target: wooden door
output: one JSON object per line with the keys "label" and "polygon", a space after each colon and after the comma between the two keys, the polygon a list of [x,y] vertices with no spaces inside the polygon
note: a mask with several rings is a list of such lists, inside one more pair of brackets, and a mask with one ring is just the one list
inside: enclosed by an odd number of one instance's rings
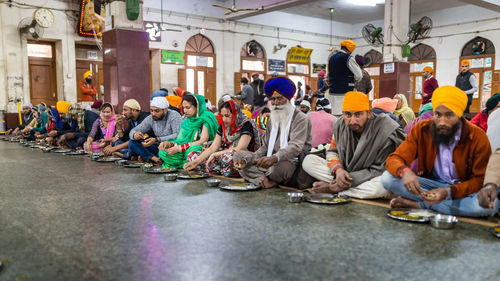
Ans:
{"label": "wooden door", "polygon": [[149,54],[149,79],[150,91],[152,94],[153,89],[153,85],[152,72],[152,52],[150,49]]}
{"label": "wooden door", "polygon": [[186,70],[184,69],[179,68],[178,71],[178,87],[182,89],[182,90],[186,90]]}
{"label": "wooden door", "polygon": [[311,91],[313,92],[318,90],[317,87],[318,81],[318,77],[311,77],[310,80],[310,84],[307,84],[311,87]]}
{"label": "wooden door", "polygon": [[216,71],[214,68],[210,68],[206,70],[205,81],[206,93],[205,97],[209,99],[212,105],[216,105],[217,104],[216,85]]}
{"label": "wooden door", "polygon": [[422,75],[421,73],[411,73],[410,76],[410,89],[411,103],[411,107],[414,112],[419,112],[420,107],[422,102],[423,83],[425,80]]}
{"label": "wooden door", "polygon": [[493,95],[496,93],[500,93],[500,70],[496,70],[493,72],[492,81],[492,87],[491,94]]}
{"label": "wooden door", "polygon": [[233,94],[237,94],[237,93],[241,92],[241,79],[243,76],[244,75],[240,72],[235,72],[234,75],[234,90]]}
{"label": "wooden door", "polygon": [[472,103],[469,109],[471,113],[476,113],[480,111],[481,107],[481,103],[482,91],[484,80],[484,71],[481,69],[470,69],[470,70],[476,77],[478,84],[478,92],[474,94]]}
{"label": "wooden door", "polygon": [[57,91],[55,69],[55,63],[52,59],[34,58],[30,57],[29,60],[30,88],[30,100],[32,104],[38,104],[44,101],[48,105],[55,105],[57,101]]}
{"label": "wooden door", "polygon": [[92,79],[92,83],[97,89],[98,93],[95,99],[103,99],[101,91],[101,86],[104,82],[103,77],[103,63],[99,61],[90,60],[76,59],[76,74],[77,80],[76,78],[77,88],[77,98],[79,102],[82,101],[82,94],[80,90],[79,83],[83,81],[83,75],[88,71],[92,71],[93,74]]}

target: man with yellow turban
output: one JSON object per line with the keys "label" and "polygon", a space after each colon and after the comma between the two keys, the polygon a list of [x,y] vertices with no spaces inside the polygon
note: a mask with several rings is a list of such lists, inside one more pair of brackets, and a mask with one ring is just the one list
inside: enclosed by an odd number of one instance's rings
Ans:
{"label": "man with yellow turban", "polygon": [[[432,119],[422,121],[414,125],[407,138],[387,160],[386,170],[382,177],[382,183],[386,189],[399,196],[391,200],[390,204],[392,208],[415,208],[428,209],[445,214],[464,216],[485,216],[493,214],[493,210],[481,207],[478,203],[477,193],[482,186],[486,168],[491,152],[490,144],[486,133],[480,128],[470,124],[463,116],[464,111],[467,105],[467,96],[462,90],[453,86],[442,86],[434,91],[432,102],[434,115]],[[416,159],[417,165],[413,169],[409,167]]]}
{"label": "man with yellow turban", "polygon": [[462,60],[460,64],[460,72],[457,76],[455,86],[459,88],[464,91],[467,96],[468,100],[467,106],[464,112],[465,118],[469,120],[471,119],[470,112],[470,105],[472,104],[473,98],[474,93],[478,91],[478,82],[476,76],[469,70],[470,66],[470,60]]}
{"label": "man with yellow turban", "polygon": [[342,102],[345,93],[354,90],[355,82],[361,80],[363,75],[360,66],[356,63],[355,58],[351,55],[357,44],[351,40],[345,40],[341,42],[341,50],[336,53],[329,58],[328,67],[329,93],[329,99],[332,106],[332,114],[338,116],[342,115]]}
{"label": "man with yellow turban", "polygon": [[81,94],[81,101],[89,101],[91,102],[96,100],[97,94],[98,93],[96,88],[92,83],[92,75],[93,75],[92,71],[88,71],[84,73],[83,77],[84,81],[79,82],[79,87]]}
{"label": "man with yellow turban", "polygon": [[343,103],[343,115],[334,123],[333,134],[330,146],[326,153],[326,158],[312,154],[306,156],[302,164],[303,170],[318,181],[313,184],[313,191],[324,193],[337,193],[357,198],[368,199],[386,197],[390,193],[381,185],[381,176],[385,168],[386,157],[395,150],[405,138],[405,133],[398,123],[385,114],[375,115],[370,110],[369,100],[366,94],[359,92],[352,91],[346,93]]}

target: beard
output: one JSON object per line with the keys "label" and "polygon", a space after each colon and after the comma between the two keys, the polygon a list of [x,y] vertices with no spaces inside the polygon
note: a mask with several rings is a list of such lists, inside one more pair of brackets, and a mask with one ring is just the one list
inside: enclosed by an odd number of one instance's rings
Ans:
{"label": "beard", "polygon": [[279,123],[281,128],[285,128],[287,124],[288,118],[291,111],[294,110],[294,106],[291,104],[289,100],[283,105],[276,106],[272,105],[271,106],[271,119],[274,124]]}
{"label": "beard", "polygon": [[163,120],[166,114],[164,113],[158,117],[153,116],[153,118],[152,116],[153,120],[158,121],[159,120]]}
{"label": "beard", "polygon": [[455,140],[455,136],[460,127],[461,121],[459,121],[450,128],[442,127],[437,127],[435,123],[433,121],[431,124],[430,131],[433,143],[437,148],[441,145],[449,145]]}

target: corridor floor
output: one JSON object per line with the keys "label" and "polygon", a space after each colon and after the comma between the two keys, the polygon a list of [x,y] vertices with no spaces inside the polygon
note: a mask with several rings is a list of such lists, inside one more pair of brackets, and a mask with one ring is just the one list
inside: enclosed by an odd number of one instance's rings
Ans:
{"label": "corridor floor", "polygon": [[385,216],[387,209],[354,202],[346,205],[324,206],[305,203],[291,204],[286,200],[286,191],[277,189],[248,192],[228,192],[206,187],[204,180],[190,181],[164,182],[162,176],[146,174],[140,170],[118,167],[112,163],[97,163],[84,156],[66,156],[23,147],[16,143],[0,142],[0,259],[5,264],[0,273],[0,280],[300,280],[500,280],[500,240],[488,233],[488,228],[460,222],[454,230],[437,230],[426,224],[414,224],[395,221]]}

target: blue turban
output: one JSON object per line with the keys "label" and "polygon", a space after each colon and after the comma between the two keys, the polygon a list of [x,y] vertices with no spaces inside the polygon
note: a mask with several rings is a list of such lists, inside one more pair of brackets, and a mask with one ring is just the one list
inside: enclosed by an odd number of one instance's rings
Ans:
{"label": "blue turban", "polygon": [[275,77],[277,78],[272,78],[268,80],[265,84],[265,91],[268,96],[272,96],[273,92],[277,92],[283,95],[288,99],[290,100],[294,95],[296,91],[296,87],[294,83],[289,79],[285,77]]}
{"label": "blue turban", "polygon": [[168,96],[168,92],[167,92],[163,90],[158,90],[153,92],[151,97],[150,100],[151,101],[154,99],[152,98],[159,97],[166,97]]}

